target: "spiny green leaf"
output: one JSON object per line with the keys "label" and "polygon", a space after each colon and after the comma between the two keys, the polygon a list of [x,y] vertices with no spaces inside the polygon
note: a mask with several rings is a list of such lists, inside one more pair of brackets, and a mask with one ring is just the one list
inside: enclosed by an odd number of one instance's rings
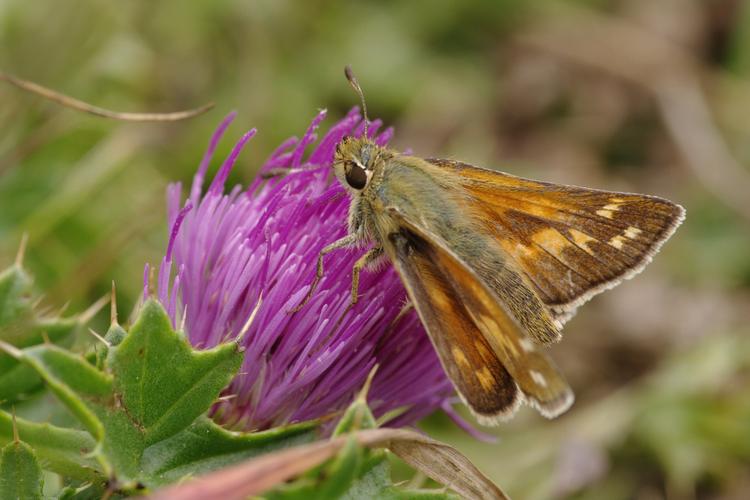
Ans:
{"label": "spiny green leaf", "polygon": [[0,453],[0,498],[8,500],[26,500],[41,499],[43,483],[41,468],[31,447],[21,441],[15,440],[5,446]]}
{"label": "spiny green leaf", "polygon": [[[80,318],[42,317],[34,307],[36,299],[32,292],[32,280],[18,264],[0,272],[0,340],[18,348],[23,348],[47,342],[65,345],[69,344],[81,325]],[[19,367],[19,361],[6,353],[0,351],[0,401],[16,401],[21,395],[30,393],[42,386],[40,378],[30,370]]]}
{"label": "spiny green leaf", "polygon": [[115,376],[116,389],[122,396],[122,402],[131,417],[143,432],[146,446],[167,438],[186,427],[207,410],[223,388],[229,383],[241,364],[242,358],[238,345],[234,343],[223,344],[213,349],[202,351],[194,351],[183,336],[172,330],[169,318],[159,304],[150,300],[145,305],[137,321],[122,342],[113,350],[108,362]]}
{"label": "spiny green leaf", "polygon": [[351,487],[357,476],[366,451],[358,445],[354,439],[350,438],[346,442],[337,455],[323,465],[312,469],[293,482],[280,485],[275,491],[268,492],[265,496],[270,500],[323,500],[331,498],[341,498]]}
{"label": "spiny green leaf", "polygon": [[[287,442],[300,442],[299,435],[309,432],[309,426],[302,431],[295,428],[284,434],[242,438],[222,430],[201,416],[205,414],[224,386],[228,384],[241,364],[242,354],[234,342],[204,351],[193,350],[183,336],[173,330],[168,315],[158,303],[151,301],[145,304],[136,322],[127,334],[118,326],[111,328],[123,341],[108,348],[106,359],[86,359],[53,345],[40,345],[21,350],[3,343],[3,349],[32,369],[100,444],[93,449],[104,476],[114,475],[122,484],[159,483],[161,477],[179,478],[178,474],[192,474],[262,452],[264,445],[276,450]],[[208,451],[214,454],[209,457],[199,455]],[[207,445],[205,435],[215,444]]]}
{"label": "spiny green leaf", "polygon": [[[371,498],[377,497],[376,493],[385,489],[391,485],[388,468],[384,453],[378,450],[368,450],[358,445],[350,433],[363,428],[370,429],[376,427],[375,419],[367,403],[366,398],[375,370],[373,370],[361,391],[339,421],[333,433],[333,437],[345,436],[347,440],[339,452],[330,461],[312,469],[293,482],[282,485],[268,494],[269,498],[281,500],[308,499],[320,499],[349,497],[354,498],[366,497]],[[377,467],[386,469],[385,473],[378,476],[372,476],[371,472]]]}
{"label": "spiny green leaf", "polygon": [[59,491],[55,500],[100,500],[104,497],[106,490],[103,486],[89,483],[84,484],[84,485],[76,487],[70,486],[66,486]]}
{"label": "spiny green leaf", "polygon": [[350,438],[334,460],[329,465],[326,469],[326,473],[318,490],[319,491],[318,498],[337,498],[342,496],[346,492],[351,489],[353,482],[357,478],[359,470],[367,452],[358,445],[354,439]]}
{"label": "spiny green leaf", "polygon": [[338,423],[333,433],[333,436],[339,436],[353,431],[365,429],[371,429],[377,427],[375,418],[370,409],[364,397],[360,396],[349,406]]}
{"label": "spiny green leaf", "polygon": [[[29,421],[49,424],[64,428],[68,428],[83,431],[82,427],[78,420],[60,400],[51,391],[43,390],[29,396],[22,401],[15,402],[12,407],[11,411],[15,411],[16,415]],[[24,364],[20,366],[28,366]]]}
{"label": "spiny green leaf", "polygon": [[367,396],[377,369],[376,365],[370,372],[365,383],[357,396],[347,409],[334,430],[333,436],[339,436],[352,431],[377,428],[377,422],[367,403]]}
{"label": "spiny green leaf", "polygon": [[[88,433],[78,430],[62,428],[46,424],[31,422],[17,417],[15,425],[21,439],[32,447],[45,468],[65,476],[87,481],[95,480],[99,477],[98,464],[88,456],[97,444]],[[0,411],[0,446],[13,442],[14,436],[12,419],[10,414]]]}
{"label": "spiny green leaf", "polygon": [[[0,339],[19,348],[29,347],[47,341],[58,343],[68,340],[81,324],[75,317],[66,318],[56,317],[42,317],[34,307],[34,303],[37,299],[32,292],[32,280],[20,266],[14,265],[0,273]],[[13,360],[0,355],[0,373],[7,368],[7,363]]]}
{"label": "spiny green leaf", "polygon": [[229,431],[219,426],[206,417],[201,417],[187,429],[146,449],[143,458],[144,477],[148,477],[153,484],[166,484],[190,474],[203,474],[257,456],[274,451],[311,442],[316,438],[317,428],[314,422],[310,422],[275,428],[267,431],[250,433],[241,433]]}
{"label": "spiny green leaf", "polygon": [[354,500],[364,498],[376,498],[380,500],[405,500],[410,499],[433,500],[457,499],[461,497],[443,488],[438,490],[416,489],[407,489],[393,484],[390,475],[390,465],[387,460],[377,457],[372,457],[369,463],[365,463],[358,478],[354,480],[350,488],[338,498],[343,500],[348,499]]}
{"label": "spiny green leaf", "polygon": [[104,338],[108,342],[110,346],[118,346],[127,335],[127,332],[119,324],[115,323],[116,324],[111,325]]}
{"label": "spiny green leaf", "polygon": [[98,440],[102,439],[104,432],[104,428],[95,411],[96,401],[102,401],[112,397],[112,377],[98,370],[81,357],[53,345],[42,345],[20,351],[19,358],[35,370],[53,392],[81,422],[88,431]]}
{"label": "spiny green leaf", "polygon": [[138,465],[143,448],[143,437],[127,414],[127,409],[122,407],[115,392],[112,375],[99,370],[82,357],[53,345],[40,345],[20,351],[12,351],[17,358],[34,369],[55,395],[81,423],[101,446],[94,449],[95,455],[104,472],[107,476],[115,470],[120,471],[123,477],[130,478],[137,473]]}
{"label": "spiny green leaf", "polygon": [[0,401],[15,401],[17,397],[22,394],[28,394],[33,392],[42,385],[42,382],[33,369],[27,365],[21,364],[16,360],[4,353],[0,353],[0,364],[5,364],[1,362],[3,358],[11,362],[4,368],[0,368]]}
{"label": "spiny green leaf", "polygon": [[30,299],[30,289],[32,281],[30,277],[19,265],[14,265],[0,272],[0,325],[4,326],[12,323],[21,318],[30,311],[31,300]]}
{"label": "spiny green leaf", "polygon": [[98,400],[111,398],[113,383],[113,377],[97,369],[81,356],[54,345],[40,345],[23,350],[22,355],[27,362],[36,368],[38,372],[43,373],[45,380],[48,384],[62,385],[84,397]]}
{"label": "spiny green leaf", "polygon": [[99,370],[104,370],[110,348],[118,346],[127,335],[127,333],[123,327],[117,323],[112,323],[104,337],[104,344],[97,344],[93,353],[89,353],[90,362],[95,365]]}

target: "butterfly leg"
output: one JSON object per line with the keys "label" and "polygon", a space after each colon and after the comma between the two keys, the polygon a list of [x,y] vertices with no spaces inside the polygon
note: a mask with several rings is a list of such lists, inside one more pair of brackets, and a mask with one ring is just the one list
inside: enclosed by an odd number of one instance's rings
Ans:
{"label": "butterfly leg", "polygon": [[352,304],[356,304],[358,300],[359,280],[362,269],[375,262],[384,255],[383,247],[373,247],[358,259],[355,263],[352,270],[352,278],[351,301]]}
{"label": "butterfly leg", "polygon": [[318,256],[317,263],[316,275],[306,295],[300,303],[288,312],[292,313],[299,311],[311,298],[320,280],[324,274],[323,260],[324,256],[338,249],[351,246],[357,243],[360,238],[357,234],[353,233],[347,235],[340,239],[328,245],[321,250]]}

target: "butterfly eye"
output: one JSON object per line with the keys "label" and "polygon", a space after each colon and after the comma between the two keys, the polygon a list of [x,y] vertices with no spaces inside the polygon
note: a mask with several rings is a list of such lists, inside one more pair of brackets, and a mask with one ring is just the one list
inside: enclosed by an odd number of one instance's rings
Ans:
{"label": "butterfly eye", "polygon": [[367,183],[367,176],[365,170],[355,162],[349,162],[346,169],[345,178],[348,184],[353,188],[359,190],[363,189]]}

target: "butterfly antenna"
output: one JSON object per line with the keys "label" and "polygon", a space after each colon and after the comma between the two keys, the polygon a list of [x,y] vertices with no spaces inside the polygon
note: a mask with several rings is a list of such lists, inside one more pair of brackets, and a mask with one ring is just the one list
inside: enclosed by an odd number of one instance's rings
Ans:
{"label": "butterfly antenna", "polygon": [[366,138],[368,134],[368,129],[369,121],[365,99],[361,88],[350,66],[348,64],[345,68],[345,75],[349,83],[358,95],[360,98],[365,122],[364,125],[364,134]]}

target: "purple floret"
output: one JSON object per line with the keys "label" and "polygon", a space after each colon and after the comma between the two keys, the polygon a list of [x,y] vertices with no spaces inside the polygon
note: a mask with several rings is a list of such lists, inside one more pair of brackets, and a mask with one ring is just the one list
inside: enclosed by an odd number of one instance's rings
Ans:
{"label": "purple floret", "polygon": [[[337,250],[325,257],[325,274],[310,301],[298,313],[289,312],[305,295],[314,276],[317,257],[323,247],[345,235],[349,197],[330,173],[336,145],[346,135],[361,136],[364,126],[356,108],[333,126],[308,155],[306,149],[317,141],[315,133],[326,112],[319,113],[301,140],[289,139],[274,152],[260,171],[288,166],[291,173],[284,178],[265,181],[259,177],[246,190],[237,185],[227,194],[224,185],[242,147],[255,133],[254,129],[242,137],[203,194],[204,181],[215,147],[235,115],[231,114],[218,127],[194,178],[189,198],[184,202],[180,183],[168,186],[168,214],[171,231],[167,251],[159,269],[158,296],[176,325],[183,325],[191,344],[204,349],[239,336],[260,300],[257,315],[239,340],[246,351],[243,366],[225,394],[236,396],[217,403],[213,415],[225,425],[245,429],[266,429],[282,424],[326,416],[342,411],[354,398],[374,364],[379,366],[368,398],[376,416],[400,408],[406,409],[388,425],[407,425],[447,404],[454,392],[414,311],[393,322],[406,300],[405,290],[391,266],[362,274],[359,302],[350,309],[351,268],[366,248]],[[378,134],[381,122],[370,123],[369,132],[378,144],[386,144],[393,134],[390,128]]]}

